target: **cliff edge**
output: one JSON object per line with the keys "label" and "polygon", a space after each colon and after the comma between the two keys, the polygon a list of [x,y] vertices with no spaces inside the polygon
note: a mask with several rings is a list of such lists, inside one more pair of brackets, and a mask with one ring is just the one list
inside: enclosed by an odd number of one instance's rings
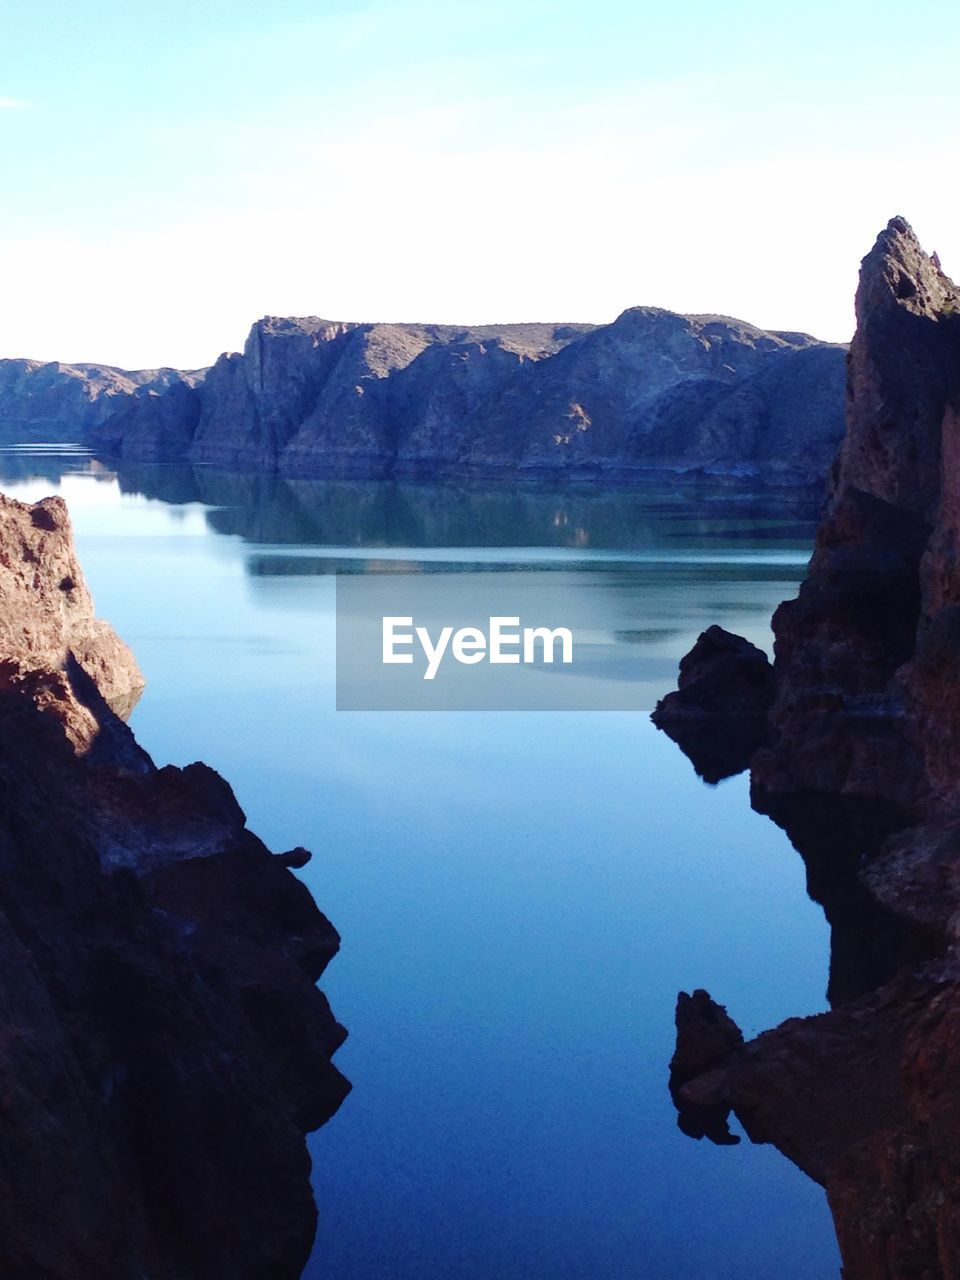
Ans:
{"label": "cliff edge", "polygon": [[144,683],[131,653],[107,625],[97,620],[75,556],[66,509],[57,498],[26,506],[0,496],[0,1120],[0,1274],[13,1280],[143,1280],[296,1279],[309,1256],[316,1222],[304,1135],[331,1117],[350,1087],[330,1061],[345,1035],[315,984],[340,940],[287,864],[304,858],[272,854],[249,830],[229,786],[205,765],[157,769],[121,719]]}
{"label": "cliff edge", "polygon": [[[960,1059],[960,292],[902,218],[892,218],[861,265],[856,328],[847,370],[846,427],[809,569],[796,600],[782,604],[774,616],[775,664],[741,668],[753,699],[766,698],[767,714],[750,756],[752,805],[783,826],[805,861],[810,895],[822,903],[831,927],[830,1012],[785,1023],[745,1044],[730,1016],[703,991],[679,998],[671,1088],[684,1131],[726,1142],[731,1111],[753,1141],[772,1143],[827,1190],[847,1280],[937,1280],[960,1267],[960,1120],[955,1085]],[[692,720],[714,755],[723,755],[727,722],[702,672],[698,681],[663,699],[654,717],[682,745]],[[737,652],[734,637],[724,638],[723,652]]]}

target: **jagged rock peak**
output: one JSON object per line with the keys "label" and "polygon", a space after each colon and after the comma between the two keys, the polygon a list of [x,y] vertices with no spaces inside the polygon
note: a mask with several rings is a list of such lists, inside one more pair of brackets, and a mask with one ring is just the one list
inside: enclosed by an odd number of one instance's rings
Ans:
{"label": "jagged rock peak", "polygon": [[901,216],[895,216],[881,232],[872,249],[862,261],[856,304],[858,323],[862,323],[872,310],[894,307],[903,308],[916,314],[936,318],[960,303],[960,289],[942,270],[936,255],[930,256],[923,249],[911,225]]}
{"label": "jagged rock peak", "polygon": [[845,492],[857,489],[932,523],[944,488],[941,449],[943,420],[948,406],[960,392],[960,290],[922,248],[910,225],[899,216],[890,221],[862,263],[856,301],[857,330],[850,348],[847,384],[847,430],[833,484],[833,501],[843,501]]}

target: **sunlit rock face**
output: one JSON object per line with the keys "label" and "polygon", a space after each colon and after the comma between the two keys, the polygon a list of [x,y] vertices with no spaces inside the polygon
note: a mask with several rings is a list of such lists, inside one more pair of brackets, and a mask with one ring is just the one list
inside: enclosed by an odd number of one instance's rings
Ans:
{"label": "sunlit rock face", "polygon": [[122,717],[131,713],[145,682],[133,655],[106,621],[98,620],[75,553],[67,508],[63,500],[54,496],[29,507],[0,494],[0,689],[15,690],[30,697],[38,708],[59,720],[76,751],[91,751],[101,736],[130,739],[133,754],[132,738],[120,730],[115,718],[102,714],[96,702],[98,693],[111,711]]}
{"label": "sunlit rock face", "polygon": [[848,1280],[938,1280],[960,1269],[960,1120],[955,1083],[960,1066],[960,511],[960,292],[902,218],[894,218],[863,262],[857,300],[858,328],[849,355],[846,434],[833,473],[813,558],[798,597],[776,611],[773,703],[768,718],[768,741],[751,759],[753,804],[783,826],[806,863],[810,894],[823,905],[832,929],[830,1012],[784,1025],[742,1044],[735,1023],[703,992],[679,1000],[673,1094],[685,1131],[724,1141],[731,1111],[753,1141],[772,1143],[827,1189]]}
{"label": "sunlit rock face", "polygon": [[330,1060],[345,1035],[315,984],[340,940],[288,866],[304,864],[305,850],[273,856],[250,831],[228,785],[205,765],[157,769],[118,716],[144,683],[131,653],[107,625],[97,620],[74,553],[65,506],[54,498],[29,507],[5,499],[0,502],[0,1032],[3,1041],[0,1182],[0,1273],[12,1280],[100,1280],[299,1277],[310,1251],[316,1222],[304,1135],[333,1114],[349,1087]]}

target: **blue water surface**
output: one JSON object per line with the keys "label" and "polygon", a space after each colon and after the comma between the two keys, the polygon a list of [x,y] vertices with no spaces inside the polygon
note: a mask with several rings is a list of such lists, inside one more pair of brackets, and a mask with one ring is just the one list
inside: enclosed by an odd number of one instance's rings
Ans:
{"label": "blue water surface", "polygon": [[287,486],[154,467],[116,473],[81,456],[35,452],[0,461],[5,491],[28,500],[59,491],[70,503],[82,564],[100,610],[133,646],[149,684],[132,722],[141,741],[159,763],[205,760],[229,778],[254,830],[275,850],[303,844],[315,852],[303,876],[344,940],[322,983],[350,1036],[336,1060],[355,1088],[336,1117],[310,1139],[320,1223],[307,1280],[758,1280],[836,1276],[837,1251],[823,1192],[769,1147],[697,1144],[679,1133],[666,1086],[676,992],[706,985],[749,1034],[824,1007],[829,935],[821,912],[806,898],[802,863],[778,828],[751,811],[744,776],[707,788],[675,746],[638,713],[337,713],[334,709],[334,579],[328,568],[337,557],[489,563],[517,557],[547,573],[560,567],[570,592],[595,592],[610,642],[623,645],[653,698],[674,683],[677,660],[704,626],[718,620],[769,647],[768,618],[777,601],[794,593],[809,550],[810,522],[782,505],[705,492],[483,494],[430,488]]}

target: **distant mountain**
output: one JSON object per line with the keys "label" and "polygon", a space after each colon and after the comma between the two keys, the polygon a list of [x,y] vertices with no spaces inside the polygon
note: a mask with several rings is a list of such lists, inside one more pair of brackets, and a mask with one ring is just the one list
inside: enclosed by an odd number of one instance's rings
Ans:
{"label": "distant mountain", "polygon": [[253,326],[242,354],[222,355],[206,374],[164,370],[132,375],[100,366],[42,366],[32,376],[59,369],[61,381],[37,388],[25,373],[11,396],[0,376],[0,421],[36,423],[41,407],[52,418],[76,404],[77,434],[105,455],[132,461],[182,460],[228,468],[274,470],[291,477],[334,475],[431,477],[444,474],[603,475],[615,478],[653,469],[760,472],[807,480],[826,471],[843,432],[845,348],[796,333],[770,332],[724,316],[683,316],[658,308],[637,307],[605,326],[540,324],[467,327],[409,324],[353,324],[307,318],[263,318]]}
{"label": "distant mountain", "polygon": [[175,386],[193,387],[205,371],[180,371],[168,368],[128,371],[101,364],[68,364],[27,359],[0,359],[0,442],[74,442],[86,439],[92,429],[115,413],[119,402],[125,405],[132,398],[158,395]]}

